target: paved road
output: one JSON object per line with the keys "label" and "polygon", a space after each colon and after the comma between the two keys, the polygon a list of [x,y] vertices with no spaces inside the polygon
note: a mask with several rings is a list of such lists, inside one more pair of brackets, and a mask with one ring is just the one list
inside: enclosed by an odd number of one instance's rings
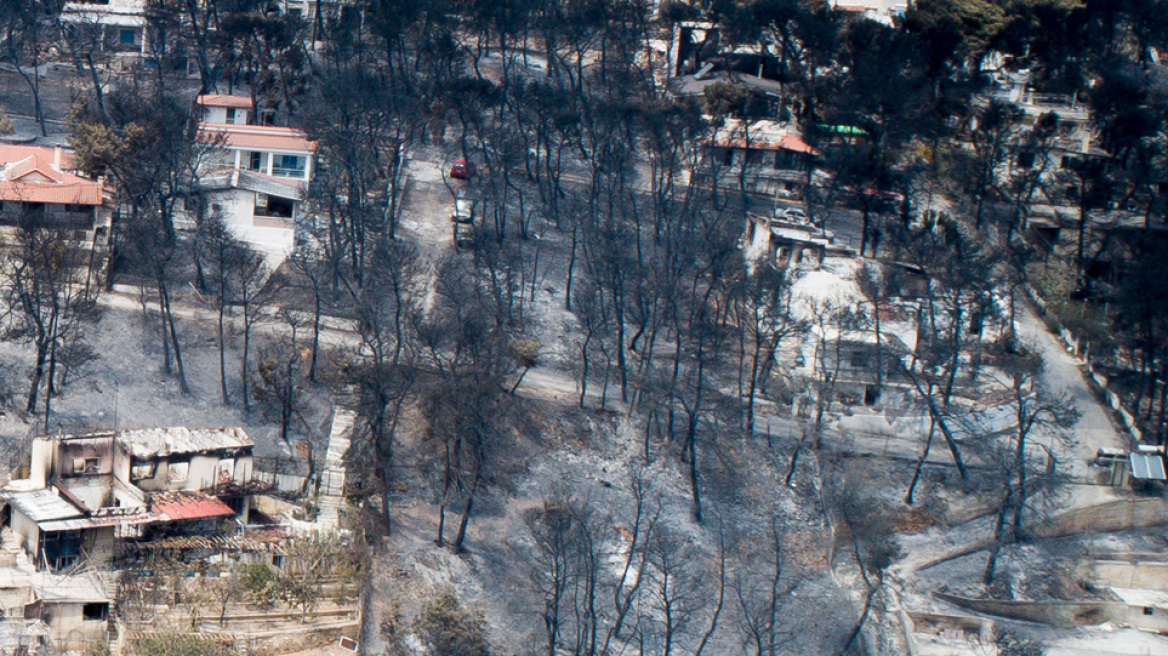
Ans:
{"label": "paved road", "polygon": [[1020,306],[1018,329],[1021,340],[1035,349],[1041,355],[1044,365],[1040,378],[1041,385],[1053,396],[1064,396],[1082,415],[1073,430],[1073,445],[1068,463],[1075,477],[1090,478],[1093,474],[1088,465],[1099,447],[1125,448],[1129,446],[1113,421],[1110,413],[1090,387],[1084,375],[1081,362],[1067,352],[1028,303]]}

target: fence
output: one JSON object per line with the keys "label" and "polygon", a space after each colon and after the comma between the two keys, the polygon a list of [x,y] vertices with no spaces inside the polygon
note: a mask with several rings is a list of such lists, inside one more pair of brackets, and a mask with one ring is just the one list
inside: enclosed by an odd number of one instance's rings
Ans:
{"label": "fence", "polygon": [[345,480],[343,473],[328,470],[310,475],[296,473],[264,470],[257,467],[253,471],[253,479],[271,484],[278,491],[289,494],[298,494],[302,491],[310,495],[342,496],[344,492]]}

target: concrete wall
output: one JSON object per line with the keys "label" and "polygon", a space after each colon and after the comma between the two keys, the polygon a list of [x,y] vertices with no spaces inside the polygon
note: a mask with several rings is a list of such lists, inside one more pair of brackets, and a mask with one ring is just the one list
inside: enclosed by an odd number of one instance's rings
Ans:
{"label": "concrete wall", "polygon": [[196,454],[187,459],[178,457],[158,459],[154,475],[134,482],[137,487],[146,492],[152,492],[207,489],[215,486],[219,481],[220,471],[229,476],[230,480],[239,483],[245,483],[251,479],[253,462],[253,457],[249,455],[222,457],[218,454]]}
{"label": "concrete wall", "polygon": [[99,568],[106,568],[111,562],[114,555],[114,526],[82,531],[82,545],[90,563]]}
{"label": "concrete wall", "polygon": [[62,481],[63,485],[89,509],[93,510],[113,504],[113,498],[110,492],[113,482],[112,476],[105,475],[101,476],[94,476],[72,477]]}
{"label": "concrete wall", "polygon": [[48,477],[52,467],[54,448],[52,438],[42,437],[33,439],[30,460],[30,479],[35,487],[40,488],[47,486]]}
{"label": "concrete wall", "polygon": [[146,506],[146,502],[145,495],[138,489],[122,482],[118,480],[115,480],[112,487],[112,494],[114,501],[113,505],[119,507],[133,508]]}
{"label": "concrete wall", "polygon": [[24,607],[32,601],[32,593],[31,588],[26,584],[9,587],[0,588],[0,609],[3,609],[5,618],[19,618],[24,616]]}
{"label": "concrete wall", "polygon": [[1150,608],[1151,614],[1146,614],[1144,607],[1130,606],[1122,602],[1096,600],[1075,602],[1049,601],[1025,601],[972,599],[944,593],[933,593],[938,598],[952,604],[978,612],[1008,618],[1036,622],[1063,628],[1096,625],[1107,622],[1168,634],[1168,612],[1161,608]]}
{"label": "concrete wall", "polygon": [[[54,465],[54,472],[63,479],[74,476],[107,475],[112,473],[114,461],[114,436],[110,434],[86,438],[63,439],[58,442],[57,459]],[[91,469],[85,469],[85,461],[96,461]]]}
{"label": "concrete wall", "polygon": [[255,205],[255,192],[239,189],[231,189],[215,192],[209,195],[208,201],[211,207],[218,205],[220,214],[227,225],[246,227],[251,226],[253,222]]}
{"label": "concrete wall", "polygon": [[41,617],[47,616],[46,623],[49,629],[49,638],[53,646],[60,651],[80,651],[100,642],[104,642],[107,636],[108,620],[83,620],[83,603],[63,602],[61,603],[44,603]]}
{"label": "concrete wall", "polygon": [[[203,122],[223,124],[230,123],[227,119],[227,108],[221,107],[203,107]],[[234,120],[229,124],[238,125],[245,125],[247,121],[249,110],[245,109],[236,109]]]}
{"label": "concrete wall", "polygon": [[159,458],[152,477],[135,481],[136,485],[145,492],[155,492],[205,489],[213,486],[219,460],[218,456],[194,455],[188,459],[179,457]]}
{"label": "concrete wall", "polygon": [[14,532],[21,537],[21,546],[32,560],[36,561],[36,550],[39,543],[39,530],[35,522],[13,508],[11,515],[11,526]]}
{"label": "concrete wall", "polygon": [[1089,560],[1080,564],[1078,574],[1081,578],[1089,580],[1099,587],[1133,588],[1168,592],[1168,562],[1158,561],[1154,562],[1110,560]]}
{"label": "concrete wall", "polygon": [[131,458],[123,445],[115,442],[114,452],[113,475],[116,479],[127,483],[131,480],[130,473]]}
{"label": "concrete wall", "polygon": [[1086,533],[1102,533],[1155,526],[1168,525],[1168,501],[1158,497],[1124,499],[1084,508],[1075,509],[1061,514],[1044,524],[1035,527],[1034,532],[1038,537],[1058,537]]}

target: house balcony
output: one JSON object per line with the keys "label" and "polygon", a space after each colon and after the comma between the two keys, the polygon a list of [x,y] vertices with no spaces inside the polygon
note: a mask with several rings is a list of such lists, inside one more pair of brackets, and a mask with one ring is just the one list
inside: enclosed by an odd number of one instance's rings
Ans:
{"label": "house balcony", "polygon": [[288,168],[273,166],[272,171],[272,176],[287,178],[304,179],[306,176],[306,170],[304,167],[294,168]]}

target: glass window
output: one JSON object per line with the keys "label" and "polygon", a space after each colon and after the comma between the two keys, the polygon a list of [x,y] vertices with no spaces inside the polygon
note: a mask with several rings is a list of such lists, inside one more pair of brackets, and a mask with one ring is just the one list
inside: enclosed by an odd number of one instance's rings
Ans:
{"label": "glass window", "polygon": [[303,177],[305,172],[305,158],[301,156],[291,155],[281,155],[277,161],[273,171],[275,175],[287,177]]}
{"label": "glass window", "polygon": [[119,40],[122,45],[133,45],[136,41],[136,35],[134,30],[124,28],[119,30]]}

